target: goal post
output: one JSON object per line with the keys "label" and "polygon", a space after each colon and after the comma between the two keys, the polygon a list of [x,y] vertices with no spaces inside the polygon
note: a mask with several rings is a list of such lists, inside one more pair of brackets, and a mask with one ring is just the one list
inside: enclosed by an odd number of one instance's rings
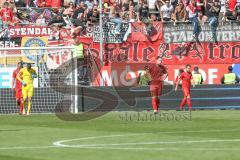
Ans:
{"label": "goal post", "polygon": [[[35,113],[54,113],[56,105],[61,102],[65,98],[71,99],[71,104],[70,112],[74,113],[78,113],[78,77],[77,62],[73,54],[73,46],[60,46],[58,47],[26,47],[4,48],[0,48],[0,88],[1,92],[0,101],[0,114],[14,113],[18,113],[19,109],[16,103],[13,90],[11,88],[12,75],[13,71],[17,68],[17,63],[21,61],[21,62],[26,63],[31,63],[33,68],[35,68],[38,74],[38,78],[34,79],[34,85],[35,89],[33,99],[32,107],[31,111]],[[72,86],[71,89],[73,94],[67,95],[63,93],[55,91],[50,85],[50,75],[53,70],[57,69],[66,62],[70,62],[68,67],[72,67],[71,70],[72,71],[64,80],[64,84]],[[63,76],[63,74],[68,68],[61,68],[62,71],[55,76]]]}

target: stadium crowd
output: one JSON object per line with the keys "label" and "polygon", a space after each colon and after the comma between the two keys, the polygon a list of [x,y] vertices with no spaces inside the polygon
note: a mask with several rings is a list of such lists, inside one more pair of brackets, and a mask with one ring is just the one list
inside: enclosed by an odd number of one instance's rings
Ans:
{"label": "stadium crowd", "polygon": [[[150,21],[158,21],[167,22],[171,21],[175,22],[182,21],[188,21],[194,13],[194,7],[196,10],[200,19],[205,15],[209,17],[211,13],[211,7],[214,6],[220,5],[221,11],[223,15],[224,20],[240,20],[240,0],[171,0],[119,0],[121,1],[113,0],[104,0],[104,5],[103,3],[105,17],[109,18],[109,20],[119,24],[119,23],[124,22],[142,21],[146,23]],[[56,8],[51,8],[50,4],[43,0],[39,1],[39,0],[30,1],[26,0],[2,0],[0,13],[2,24],[15,25],[23,22],[22,16],[23,12],[23,7],[29,8],[30,7],[44,8],[44,12],[36,18],[35,26],[39,23],[47,21],[49,26],[54,23],[61,23],[65,26],[66,25],[71,24],[75,26],[84,26],[93,24],[98,23],[100,11],[99,6],[99,2],[96,0],[65,0],[66,2],[63,1],[62,7]],[[51,18],[47,17],[47,8],[52,13]]]}

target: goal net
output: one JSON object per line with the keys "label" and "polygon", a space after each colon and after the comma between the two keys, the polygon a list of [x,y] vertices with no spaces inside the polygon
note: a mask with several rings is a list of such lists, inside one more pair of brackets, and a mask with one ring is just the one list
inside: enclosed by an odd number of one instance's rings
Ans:
{"label": "goal net", "polygon": [[[17,62],[23,62],[23,66],[28,63],[31,63],[33,68],[37,70],[38,76],[34,81],[34,94],[32,104],[31,112],[40,113],[47,113],[62,112],[64,111],[78,113],[77,95],[72,94],[70,93],[74,93],[77,87],[73,87],[78,83],[78,77],[77,63],[73,56],[73,49],[70,47],[30,47],[28,48],[0,48],[0,92],[1,90],[0,99],[0,114],[18,113],[19,111],[15,98],[14,91],[12,88],[12,75],[14,71],[17,67]],[[67,108],[61,108],[56,111],[56,105],[62,105],[63,107],[65,102],[71,102],[71,107]],[[66,93],[62,92],[65,86]],[[63,89],[58,89],[62,87]]]}

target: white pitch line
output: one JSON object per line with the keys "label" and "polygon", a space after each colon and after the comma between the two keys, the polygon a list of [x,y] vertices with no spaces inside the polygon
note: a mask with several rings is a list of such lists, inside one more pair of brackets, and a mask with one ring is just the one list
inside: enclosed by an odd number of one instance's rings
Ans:
{"label": "white pitch line", "polygon": [[30,146],[32,147],[20,146],[16,147],[12,146],[14,147],[0,147],[0,150],[15,150],[30,149],[43,149],[54,148],[58,148],[58,146]]}
{"label": "white pitch line", "polygon": [[[169,141],[147,142],[128,143],[123,143],[107,144],[90,144],[74,145],[69,145],[60,143],[56,143],[53,145],[56,145],[60,147],[78,148],[92,147],[96,147],[117,146],[121,146],[138,145],[146,145],[163,144],[184,144],[201,143],[212,143],[229,142],[240,142],[240,139],[232,139],[220,140],[215,139],[211,140],[202,140],[186,141]],[[69,140],[68,142],[70,142]],[[71,142],[73,142],[72,140]]]}
{"label": "white pitch line", "polygon": [[173,131],[161,132],[151,133],[154,134],[161,134],[168,133],[166,134],[177,133],[202,133],[217,132],[227,132],[240,131],[240,129],[231,129],[227,130],[194,130],[196,131],[192,130],[180,131]]}
{"label": "white pitch line", "polygon": [[85,137],[74,139],[63,140],[57,141],[53,143],[54,146],[63,147],[65,147],[65,145],[61,143],[63,143],[75,141],[87,140],[92,139],[107,138],[117,137],[132,136],[141,135],[148,134],[152,134],[150,133],[142,133],[140,134],[126,134],[114,135],[98,136],[89,137]]}
{"label": "white pitch line", "polygon": [[115,150],[134,150],[138,151],[138,150],[155,151],[240,151],[240,148],[175,148],[173,147],[169,148],[171,147],[163,148],[144,148],[142,147],[138,148],[140,147],[135,148],[123,147],[84,147],[80,149],[105,149],[110,150],[108,149]]}

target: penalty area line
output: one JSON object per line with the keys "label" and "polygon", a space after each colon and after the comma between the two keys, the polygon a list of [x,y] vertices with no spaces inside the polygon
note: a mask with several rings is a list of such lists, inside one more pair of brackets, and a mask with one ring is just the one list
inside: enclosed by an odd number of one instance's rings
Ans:
{"label": "penalty area line", "polygon": [[43,149],[56,148],[60,148],[57,146],[51,145],[53,146],[27,146],[29,147],[25,146],[21,146],[15,147],[17,146],[9,147],[0,147],[0,150],[17,150],[32,149]]}

